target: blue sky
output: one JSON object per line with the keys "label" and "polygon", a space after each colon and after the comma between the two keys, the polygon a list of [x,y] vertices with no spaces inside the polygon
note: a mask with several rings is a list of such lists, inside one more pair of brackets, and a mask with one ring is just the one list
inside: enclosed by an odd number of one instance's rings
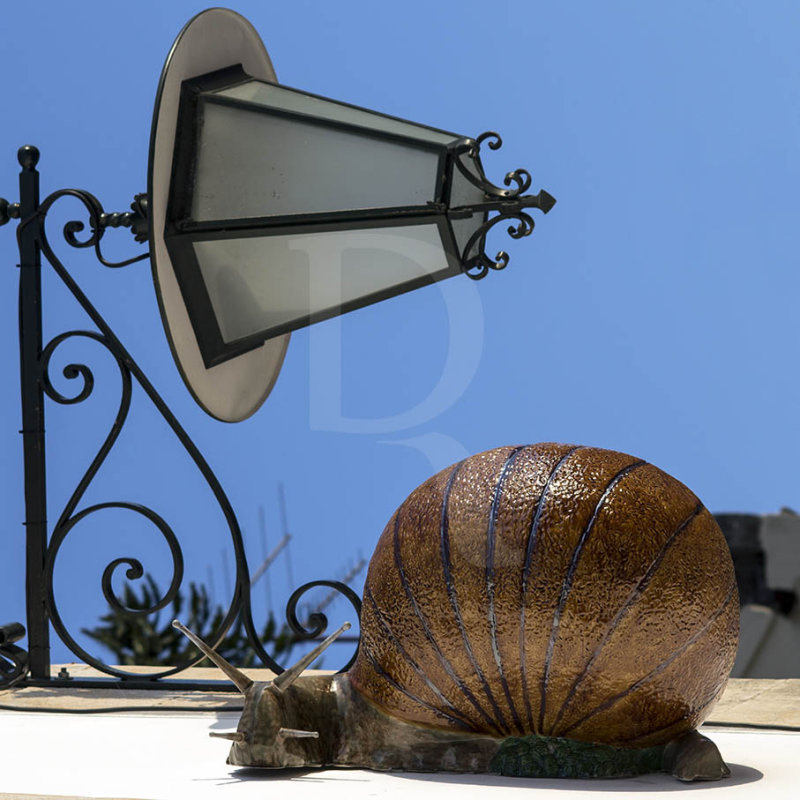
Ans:
{"label": "blue sky", "polygon": [[[495,128],[506,144],[484,160],[492,178],[524,166],[559,202],[520,243],[493,240],[512,254],[509,268],[478,283],[457,278],[294,334],[278,384],[258,415],[239,425],[218,424],[194,405],[170,360],[147,263],[109,271],[58,243],[68,265],[202,449],[237,509],[252,566],[262,558],[258,508],[263,507],[269,544],[281,538],[277,483],[284,483],[293,551],[272,570],[272,602],[277,609],[291,582],[340,576],[360,553],[368,557],[388,518],[409,492],[431,474],[468,453],[521,442],[562,441],[619,449],[645,458],[688,484],[712,511],[768,512],[800,504],[798,465],[800,385],[795,359],[798,341],[800,169],[800,6],[792,2],[561,2],[313,2],[273,3],[244,0],[235,6],[261,32],[282,83],[469,135]],[[149,124],[158,76],[171,43],[186,20],[204,7],[195,2],[112,4],[84,0],[77,4],[38,2],[35,17],[18,5],[5,9],[0,44],[6,71],[0,150],[0,195],[16,201],[16,149],[26,142],[40,147],[43,195],[62,187],[88,188],[110,210],[123,210],[145,185]],[[86,498],[145,500],[171,521],[183,545],[190,579],[212,580],[218,601],[225,600],[225,531],[202,486],[143,396],[136,396],[129,426]],[[5,578],[0,586],[0,622],[24,618],[21,454],[16,337],[16,256],[13,224],[0,231],[5,274],[1,314],[6,379],[0,387]],[[162,586],[170,579],[165,547],[153,530],[110,516],[74,530],[56,568],[56,595],[72,631],[92,625],[103,606],[99,577],[111,558],[138,554]],[[101,354],[75,347],[59,363],[86,358],[95,371],[96,392],[81,406],[48,407],[50,519],[56,518],[114,416],[118,381]],[[45,284],[46,333],[89,324],[50,273]],[[110,232],[106,249],[121,258],[141,251],[126,232]],[[265,613],[266,587],[255,589],[257,623]],[[80,215],[65,200],[58,221]],[[53,645],[55,661],[72,660],[63,646]]]}

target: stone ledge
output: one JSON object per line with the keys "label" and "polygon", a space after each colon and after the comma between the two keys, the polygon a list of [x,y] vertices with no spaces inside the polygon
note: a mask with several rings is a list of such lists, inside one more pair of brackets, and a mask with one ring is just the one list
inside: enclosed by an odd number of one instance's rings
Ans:
{"label": "stone ledge", "polygon": [[[126,711],[192,710],[213,712],[238,711],[242,705],[242,696],[235,692],[225,691],[178,690],[104,689],[61,687],[32,687],[16,688],[0,692],[0,706],[25,710],[43,709],[48,711],[75,710],[87,713],[120,708]],[[800,679],[730,679],[721,699],[705,724],[777,726],[800,727]],[[191,668],[180,675],[182,680],[210,681],[219,679],[221,673],[215,668]],[[78,678],[98,678],[100,673],[84,665],[67,664],[71,676]],[[270,680],[274,674],[265,669],[244,669],[245,673],[254,680]],[[131,672],[148,673],[148,668],[126,668]],[[312,675],[325,672],[309,670]],[[56,675],[60,666],[53,669]]]}
{"label": "stone ledge", "polygon": [[713,710],[706,724],[711,725],[715,723],[775,726],[788,726],[800,728],[800,679],[730,679],[721,699]]}

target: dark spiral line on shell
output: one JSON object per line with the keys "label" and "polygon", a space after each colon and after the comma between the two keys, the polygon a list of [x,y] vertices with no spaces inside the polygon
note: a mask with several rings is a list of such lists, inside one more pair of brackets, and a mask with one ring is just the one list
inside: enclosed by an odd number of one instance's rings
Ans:
{"label": "dark spiral line on shell", "polygon": [[407,697],[427,709],[439,716],[447,720],[456,726],[468,731],[472,731],[472,726],[462,720],[451,715],[439,708],[423,700],[412,693],[391,676],[387,671],[382,668],[367,646],[362,643],[361,650],[364,654],[376,673],[388,683]]}
{"label": "dark spiral line on shell", "polygon": [[539,733],[534,724],[528,689],[526,663],[526,647],[525,626],[527,585],[530,576],[535,548],[538,541],[538,527],[551,484],[562,467],[572,454],[583,447],[575,446],[568,450],[559,460],[551,471],[540,496],[532,520],[527,539],[525,559],[521,581],[520,623],[520,665],[523,696],[527,712],[530,731]]}
{"label": "dark spiral line on shell", "polygon": [[721,693],[724,686],[724,682],[721,687],[716,687],[710,696],[699,705],[680,715],[667,724],[658,727],[641,734],[619,741],[618,744],[626,746],[635,746],[634,743],[641,740],[649,738],[657,734],[660,734],[682,723],[693,716],[697,717],[702,711],[717,700]]}
{"label": "dark spiral line on shell", "polygon": [[707,622],[669,657],[644,676],[635,682],[625,690],[608,699],[567,728],[560,732],[560,736],[566,736],[566,734],[582,725],[589,719],[607,710],[623,699],[637,690],[644,684],[662,672],[680,656],[701,638],[721,616],[734,596],[735,582],[729,589],[725,599]]}
{"label": "dark spiral line on shell", "polygon": [[[449,718],[461,726],[471,730],[473,728],[465,714],[453,705],[442,692],[425,673],[410,654],[406,650],[391,629],[375,600],[369,585],[365,585],[365,598],[370,604],[376,619],[391,643],[427,686],[436,696],[452,713],[442,712]],[[404,691],[407,696],[430,709],[428,704],[408,692]]]}
{"label": "dark spiral line on shell", "polygon": [[524,735],[525,731],[514,704],[504,671],[497,638],[497,622],[495,604],[494,557],[496,534],[496,523],[502,491],[509,472],[515,460],[524,447],[519,445],[510,453],[503,466],[498,480],[495,489],[490,510],[487,532],[487,547],[486,584],[488,600],[488,615],[493,655],[498,668],[499,676],[508,705],[515,724],[520,734]]}
{"label": "dark spiral line on shell", "polygon": [[451,491],[461,463],[453,471],[448,480],[443,497],[440,524],[440,544],[442,565],[447,593],[457,626],[461,634],[467,656],[482,686],[488,700],[493,709],[500,727],[504,734],[510,733],[509,727],[492,693],[488,682],[474,655],[460,610],[451,569],[449,537],[449,518],[448,511]]}
{"label": "dark spiral line on shell", "polygon": [[546,697],[552,658],[562,614],[571,590],[574,577],[584,546],[592,530],[602,508],[611,493],[624,477],[634,470],[648,463],[640,460],[625,467],[617,472],[608,484],[598,502],[588,523],[584,529],[573,551],[572,559],[563,582],[557,606],[554,614],[550,637],[546,653],[541,686],[541,696],[539,729],[543,731],[546,708]]}
{"label": "dark spiral line on shell", "polygon": [[552,735],[557,735],[557,727],[575,695],[580,684],[591,670],[602,651],[618,628],[619,624],[627,615],[630,609],[639,599],[647,588],[670,549],[678,539],[681,533],[687,530],[704,508],[703,503],[699,502],[688,516],[665,541],[648,567],[643,576],[632,590],[609,625],[606,632],[581,673],[574,681],[551,728]]}
{"label": "dark spiral line on shell", "polygon": [[[452,666],[442,652],[437,643],[428,623],[413,594],[403,567],[399,545],[399,528],[400,510],[396,514],[393,534],[394,554],[395,565],[402,585],[406,595],[415,613],[421,624],[426,639],[436,654],[446,672],[487,724],[498,733],[504,733],[499,728],[496,721],[491,718],[479,703],[470,689],[455,672]],[[457,472],[463,462],[459,462],[453,469],[453,473]]]}

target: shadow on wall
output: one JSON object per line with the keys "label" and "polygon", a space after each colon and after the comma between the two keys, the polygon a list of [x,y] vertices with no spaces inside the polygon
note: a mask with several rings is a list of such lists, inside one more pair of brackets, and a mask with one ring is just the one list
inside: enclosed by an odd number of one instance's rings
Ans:
{"label": "shadow on wall", "polygon": [[760,515],[744,514],[714,514],[723,532],[732,552],[741,605],[741,626],[739,650],[731,675],[737,678],[800,678],[800,547],[800,515],[790,509],[782,509],[779,514]]}

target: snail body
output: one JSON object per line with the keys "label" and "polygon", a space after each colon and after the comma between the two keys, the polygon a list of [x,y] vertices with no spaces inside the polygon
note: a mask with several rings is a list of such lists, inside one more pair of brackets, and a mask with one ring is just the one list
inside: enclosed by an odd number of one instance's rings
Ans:
{"label": "snail body", "polygon": [[664,769],[685,780],[722,778],[728,771],[715,746],[695,731],[721,694],[735,655],[738,635],[738,600],[730,552],[712,516],[683,484],[644,461],[613,451],[547,443],[490,450],[445,469],[418,487],[396,511],[379,540],[366,577],[358,656],[349,673],[332,676],[302,676],[298,665],[267,684],[247,685],[245,707],[228,761],[247,766],[338,766],[431,771],[481,772],[548,777],[629,774]]}

